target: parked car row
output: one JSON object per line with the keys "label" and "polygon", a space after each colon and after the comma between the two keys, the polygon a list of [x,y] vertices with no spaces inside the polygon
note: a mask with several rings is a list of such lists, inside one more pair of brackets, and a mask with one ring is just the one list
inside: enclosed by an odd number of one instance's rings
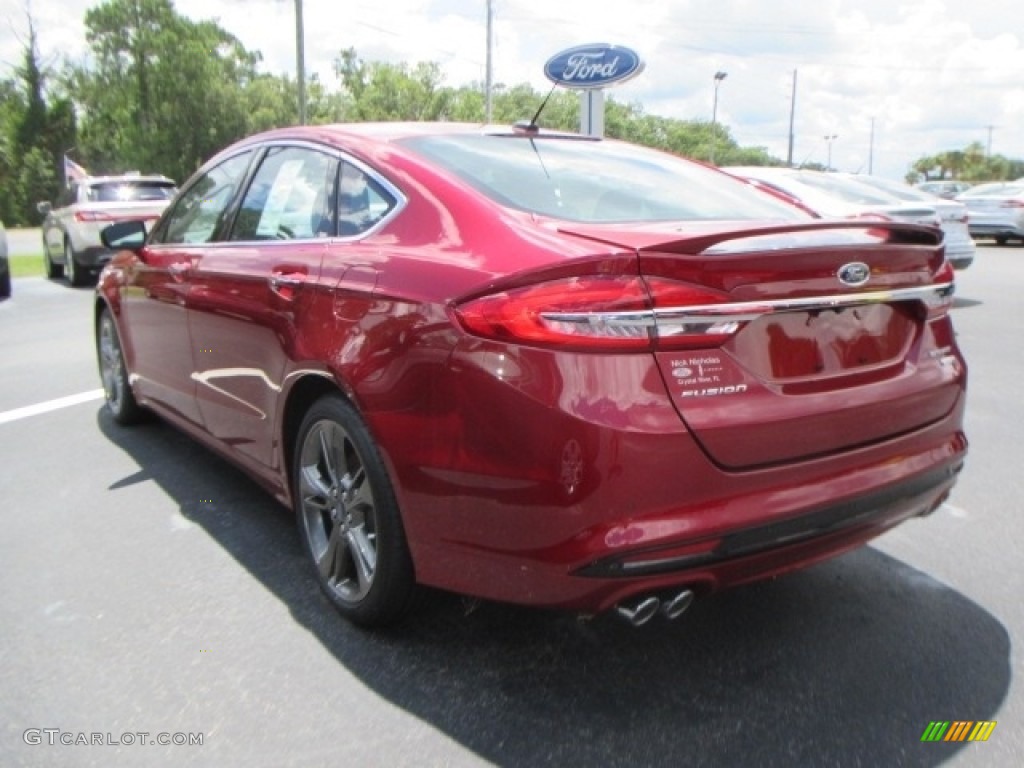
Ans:
{"label": "parked car row", "polygon": [[967,374],[950,318],[954,274],[945,252],[935,213],[827,219],[702,164],[631,144],[517,126],[389,123],[289,128],[255,136],[224,149],[188,180],[152,229],[134,220],[107,226],[102,242],[116,253],[99,276],[93,319],[107,409],[123,425],[150,410],[243,468],[293,511],[314,578],[340,613],[361,624],[384,624],[404,614],[418,583],[485,598],[595,614],[610,609],[637,626],[657,615],[675,619],[699,595],[819,562],[938,507],[951,491],[967,451],[963,420]]}
{"label": "parked car row", "polygon": [[877,216],[927,226],[940,227],[943,231],[947,257],[956,269],[966,269],[974,260],[976,247],[968,229],[967,208],[961,203],[944,200],[901,183],[885,181],[873,176],[831,173],[799,169],[760,166],[723,168],[723,170],[788,197],[821,217],[830,218]]}
{"label": "parked car row", "polygon": [[43,216],[42,235],[46,275],[51,278],[65,276],[70,284],[78,286],[93,280],[103,265],[110,259],[111,251],[102,244],[100,234],[102,228],[113,222],[132,220],[154,222],[166,207],[176,190],[175,182],[165,176],[130,174],[117,176],[90,176],[72,181],[55,203],[42,202],[36,207]]}

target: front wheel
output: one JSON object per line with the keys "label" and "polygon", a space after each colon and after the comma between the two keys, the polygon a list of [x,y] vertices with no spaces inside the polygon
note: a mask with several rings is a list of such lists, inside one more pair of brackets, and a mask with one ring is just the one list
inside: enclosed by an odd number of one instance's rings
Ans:
{"label": "front wheel", "polygon": [[109,310],[104,310],[101,314],[97,328],[97,356],[106,404],[116,422],[127,425],[138,422],[143,416],[143,411],[135,399],[131,388],[115,323]]}
{"label": "front wheel", "polygon": [[415,586],[413,568],[395,496],[385,466],[361,418],[347,401],[338,396],[326,396],[315,402],[306,415],[299,430],[293,456],[294,503],[300,535],[314,566],[322,590],[341,614],[359,625],[376,626],[392,623],[406,613],[411,603]]}

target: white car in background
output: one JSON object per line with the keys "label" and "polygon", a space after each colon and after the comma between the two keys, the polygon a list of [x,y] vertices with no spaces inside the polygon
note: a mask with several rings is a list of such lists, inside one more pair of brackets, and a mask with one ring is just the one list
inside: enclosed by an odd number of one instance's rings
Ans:
{"label": "white car in background", "polygon": [[837,174],[853,181],[871,186],[905,201],[924,203],[934,208],[940,217],[947,257],[955,269],[965,269],[973,262],[976,251],[976,245],[969,231],[969,208],[962,202],[942,198],[918,188],[900,182],[869,175],[851,174]]}
{"label": "white car in background", "polygon": [[888,194],[842,177],[835,173],[782,167],[747,166],[743,167],[723,167],[721,170],[782,194],[825,218],[844,218],[880,214],[894,220],[922,225],[939,226],[939,218],[934,207],[930,204],[901,201]]}
{"label": "white car in background", "polygon": [[914,186],[923,191],[945,199],[954,199],[972,186],[971,183],[955,180],[933,180],[929,181],[920,182]]}
{"label": "white car in background", "polygon": [[161,215],[176,191],[175,181],[166,177],[157,175],[128,174],[117,176],[91,176],[74,180],[55,203],[41,202],[36,207],[45,217],[42,226],[42,233],[46,273],[49,278],[65,277],[72,286],[83,285],[96,275],[112,254],[101,242],[100,231],[112,223],[131,220],[154,221]]}
{"label": "white car in background", "polygon": [[1013,182],[1000,182],[981,184],[975,186],[958,196],[957,200],[966,205],[970,215],[969,228],[973,238],[993,238],[998,246],[1005,245],[1011,239],[1024,241],[1024,182],[1019,181]]}

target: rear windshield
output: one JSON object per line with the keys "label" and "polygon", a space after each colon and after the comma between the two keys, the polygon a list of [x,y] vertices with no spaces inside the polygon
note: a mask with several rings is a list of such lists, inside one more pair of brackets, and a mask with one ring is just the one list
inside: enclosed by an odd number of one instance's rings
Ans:
{"label": "rear windshield", "polygon": [[804,212],[725,174],[663,152],[615,141],[557,137],[541,137],[461,135],[457,136],[421,136],[402,139],[400,143],[456,175],[488,197],[504,205],[550,217],[583,222],[635,222],[711,220],[803,220],[809,218]]}
{"label": "rear windshield", "polygon": [[120,202],[169,200],[177,189],[171,182],[147,181],[140,181],[126,182],[122,181],[103,183],[90,185],[87,191],[87,197],[90,202]]}

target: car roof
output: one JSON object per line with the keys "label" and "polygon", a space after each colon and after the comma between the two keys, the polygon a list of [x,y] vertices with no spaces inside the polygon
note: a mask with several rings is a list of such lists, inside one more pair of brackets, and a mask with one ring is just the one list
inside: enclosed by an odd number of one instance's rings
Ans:
{"label": "car roof", "polygon": [[507,125],[453,122],[367,122],[363,123],[340,123],[312,126],[294,126],[269,130],[246,138],[234,146],[277,140],[296,140],[327,141],[349,137],[388,142],[408,138],[424,136],[474,135],[485,136],[525,136],[567,138],[598,141],[596,138],[575,133],[543,129],[531,134],[525,129]]}

